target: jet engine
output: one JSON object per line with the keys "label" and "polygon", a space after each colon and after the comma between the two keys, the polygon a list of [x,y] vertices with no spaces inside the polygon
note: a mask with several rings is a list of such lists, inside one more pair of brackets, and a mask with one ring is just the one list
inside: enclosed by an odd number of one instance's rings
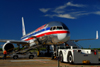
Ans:
{"label": "jet engine", "polygon": [[11,52],[14,50],[14,45],[8,41],[3,45],[2,50],[4,51],[5,50],[10,53]]}

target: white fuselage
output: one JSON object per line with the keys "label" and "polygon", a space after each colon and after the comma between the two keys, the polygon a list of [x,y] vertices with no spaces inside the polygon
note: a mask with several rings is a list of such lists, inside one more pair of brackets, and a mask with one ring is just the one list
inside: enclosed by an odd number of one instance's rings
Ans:
{"label": "white fuselage", "polygon": [[[47,41],[45,43],[46,45],[50,44],[48,45],[53,44],[60,44],[65,42],[69,40],[70,38],[70,34],[69,36],[70,33],[68,29],[64,29],[62,25],[61,27],[60,25],[61,29],[59,29],[58,30],[56,25],[52,26],[55,27],[57,28],[56,29],[51,29],[52,27],[47,27],[49,26],[46,24],[40,27],[34,31],[30,33],[23,37],[22,36],[22,41],[29,41],[31,43],[36,44],[34,43],[33,43],[36,39],[31,36],[34,36],[40,39],[40,41],[44,41],[45,38],[45,40],[49,40],[49,42]],[[59,27],[59,26],[58,25],[58,27]]]}

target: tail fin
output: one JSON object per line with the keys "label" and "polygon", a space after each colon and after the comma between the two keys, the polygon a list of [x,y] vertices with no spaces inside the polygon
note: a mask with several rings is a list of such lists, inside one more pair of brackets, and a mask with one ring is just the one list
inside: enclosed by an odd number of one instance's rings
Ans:
{"label": "tail fin", "polygon": [[24,18],[22,16],[22,30],[23,36],[26,35],[25,27],[24,22]]}

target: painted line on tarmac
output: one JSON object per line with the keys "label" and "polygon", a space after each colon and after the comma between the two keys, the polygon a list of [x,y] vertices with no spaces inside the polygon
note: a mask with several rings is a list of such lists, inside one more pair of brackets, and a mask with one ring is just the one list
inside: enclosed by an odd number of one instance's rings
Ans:
{"label": "painted line on tarmac", "polygon": [[10,60],[10,62],[26,62],[37,61],[47,63],[44,61],[51,61],[48,59],[36,59],[34,60]]}

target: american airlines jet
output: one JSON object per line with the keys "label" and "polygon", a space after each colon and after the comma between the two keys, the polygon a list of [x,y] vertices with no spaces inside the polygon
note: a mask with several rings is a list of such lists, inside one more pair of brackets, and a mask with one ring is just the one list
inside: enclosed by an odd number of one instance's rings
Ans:
{"label": "american airlines jet", "polygon": [[[13,51],[14,49],[14,45],[12,44],[14,44],[21,45],[19,44],[26,46],[27,44],[30,48],[31,47],[35,45],[53,45],[51,44],[56,45],[63,44],[63,43],[68,41],[69,40],[70,40],[70,32],[68,28],[64,23],[57,21],[50,22],[46,24],[45,24],[33,31],[27,34],[26,33],[25,31],[24,20],[22,16],[22,25],[23,29],[22,27],[23,31],[23,38],[22,36],[21,40],[6,40],[0,39],[0,42],[5,42],[5,43],[2,48],[4,50],[2,51],[7,50],[9,52]],[[76,40],[71,40],[72,41],[88,40],[95,40],[93,39],[80,39]],[[98,39],[98,30],[96,33],[96,38],[94,39]]]}

